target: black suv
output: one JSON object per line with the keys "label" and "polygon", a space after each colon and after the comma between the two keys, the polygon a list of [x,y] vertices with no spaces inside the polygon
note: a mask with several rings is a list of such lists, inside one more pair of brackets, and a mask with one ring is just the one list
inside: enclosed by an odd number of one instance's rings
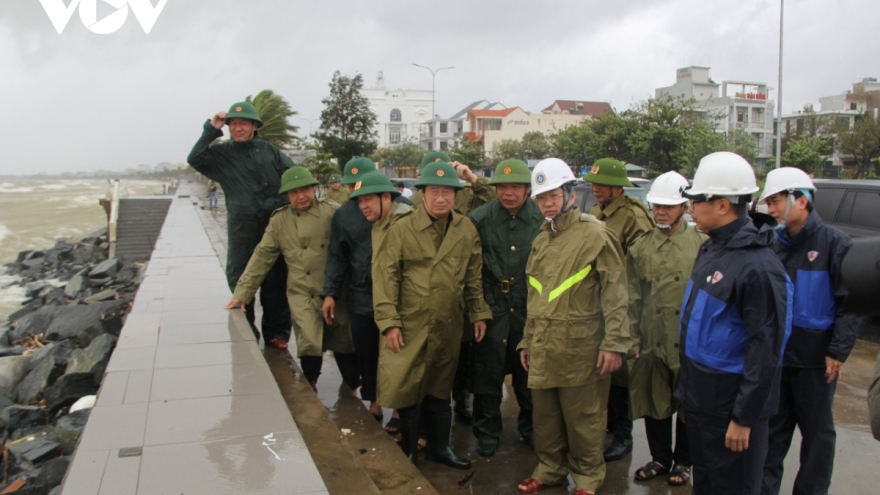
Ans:
{"label": "black suv", "polygon": [[854,238],[873,236],[880,236],[880,180],[835,180],[815,179],[814,184],[817,188],[814,205],[823,221],[840,229]]}

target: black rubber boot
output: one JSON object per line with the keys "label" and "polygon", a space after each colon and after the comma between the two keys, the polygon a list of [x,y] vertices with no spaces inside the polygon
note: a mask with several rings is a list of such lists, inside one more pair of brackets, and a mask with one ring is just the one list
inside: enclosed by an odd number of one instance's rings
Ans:
{"label": "black rubber boot", "polygon": [[409,460],[414,464],[417,464],[418,456],[419,420],[419,406],[415,406],[408,408],[403,408],[399,410],[401,428],[400,426],[401,437],[400,446]]}
{"label": "black rubber boot", "polygon": [[441,463],[453,468],[465,470],[471,468],[471,463],[470,461],[455,454],[449,446],[449,438],[452,421],[452,415],[451,411],[441,412],[431,410],[429,420],[428,438],[424,457],[428,460]]}

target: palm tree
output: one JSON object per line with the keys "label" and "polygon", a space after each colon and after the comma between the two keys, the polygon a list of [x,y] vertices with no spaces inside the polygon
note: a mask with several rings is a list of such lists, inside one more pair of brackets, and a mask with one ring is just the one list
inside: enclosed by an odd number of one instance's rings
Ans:
{"label": "palm tree", "polygon": [[258,93],[256,97],[248,96],[245,101],[254,105],[263,123],[259,130],[259,136],[263,139],[282,149],[290,148],[299,138],[293,135],[298,131],[298,127],[290,124],[288,118],[299,113],[292,110],[289,104],[282,96],[276,94],[271,90],[267,89]]}

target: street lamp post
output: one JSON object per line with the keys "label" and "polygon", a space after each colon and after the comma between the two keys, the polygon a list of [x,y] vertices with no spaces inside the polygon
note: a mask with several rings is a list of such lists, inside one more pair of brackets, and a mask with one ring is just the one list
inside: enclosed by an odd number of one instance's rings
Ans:
{"label": "street lamp post", "polygon": [[780,168],[782,165],[781,159],[782,131],[782,121],[781,117],[782,109],[782,90],[783,68],[783,22],[784,0],[780,0],[779,51],[778,83],[777,96],[777,124],[776,161],[775,168]]}
{"label": "street lamp post", "polygon": [[433,129],[435,117],[436,116],[435,111],[435,79],[436,73],[442,70],[450,70],[456,67],[441,67],[436,69],[432,69],[428,67],[414,63],[413,65],[417,67],[423,68],[430,71],[432,75],[432,107],[431,105],[432,114],[430,119],[432,128],[431,136],[433,137]]}
{"label": "street lamp post", "polygon": [[302,118],[303,117],[297,119],[309,122],[309,137],[311,136],[313,132],[312,123],[316,121],[320,121],[320,119],[310,119]]}

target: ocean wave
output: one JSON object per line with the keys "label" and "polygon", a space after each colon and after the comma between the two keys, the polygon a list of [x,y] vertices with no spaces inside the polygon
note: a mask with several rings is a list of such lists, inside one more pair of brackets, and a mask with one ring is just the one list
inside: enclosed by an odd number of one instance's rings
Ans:
{"label": "ocean wave", "polygon": [[61,183],[63,184],[45,184],[38,186],[39,189],[44,190],[63,190],[69,188],[69,184],[65,184]]}
{"label": "ocean wave", "polygon": [[[29,193],[34,191],[34,188],[24,187],[16,187],[12,184],[4,183],[0,188],[0,193]],[[10,187],[4,187],[6,186],[12,186]]]}
{"label": "ocean wave", "polygon": [[0,242],[2,242],[5,237],[10,233],[9,229],[4,225],[0,223]]}

